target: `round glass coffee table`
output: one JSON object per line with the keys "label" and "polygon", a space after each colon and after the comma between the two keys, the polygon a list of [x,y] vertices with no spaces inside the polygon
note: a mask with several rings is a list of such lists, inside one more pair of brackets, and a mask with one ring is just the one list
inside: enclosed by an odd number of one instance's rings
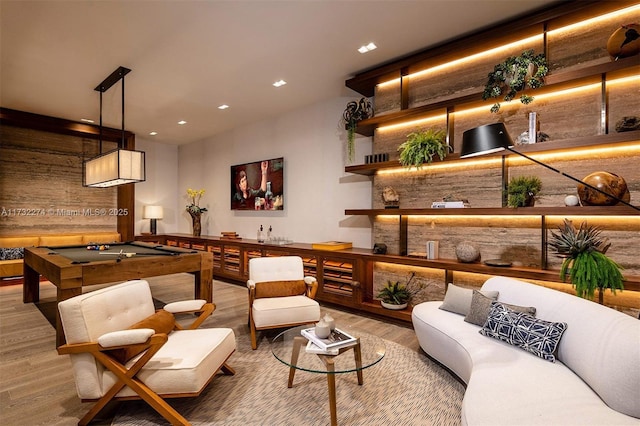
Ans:
{"label": "round glass coffee table", "polygon": [[356,373],[359,386],[363,384],[363,370],[376,364],[384,358],[386,350],[384,341],[378,337],[369,334],[353,331],[347,327],[337,327],[356,338],[356,343],[338,349],[339,353],[335,355],[322,354],[307,352],[308,339],[301,335],[301,331],[312,326],[306,325],[286,330],[275,337],[271,344],[272,354],[282,363],[290,367],[288,383],[288,388],[292,387],[296,370],[301,370],[313,373],[325,374],[327,378],[331,419],[331,425],[337,425],[336,393],[335,382],[336,374],[347,373]]}

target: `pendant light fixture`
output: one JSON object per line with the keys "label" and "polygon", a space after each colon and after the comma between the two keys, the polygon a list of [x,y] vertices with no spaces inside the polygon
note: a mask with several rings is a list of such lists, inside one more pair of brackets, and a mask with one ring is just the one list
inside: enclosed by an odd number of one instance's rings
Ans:
{"label": "pendant light fixture", "polygon": [[[100,92],[100,121],[99,128],[100,132],[99,139],[100,147],[98,156],[84,162],[83,185],[90,187],[110,187],[124,184],[141,182],[145,181],[145,152],[123,149],[126,147],[124,115],[125,109],[124,95],[125,91],[124,78],[131,70],[127,68],[120,66],[94,89]],[[116,149],[102,154],[102,131],[103,93],[122,79],[122,137]]]}

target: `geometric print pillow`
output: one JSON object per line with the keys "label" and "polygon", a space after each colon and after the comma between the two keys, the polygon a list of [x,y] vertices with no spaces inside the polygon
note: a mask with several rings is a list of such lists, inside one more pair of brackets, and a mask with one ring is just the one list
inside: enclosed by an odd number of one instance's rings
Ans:
{"label": "geometric print pillow", "polygon": [[525,350],[548,361],[555,362],[555,352],[562,336],[568,325],[563,322],[559,323],[542,320],[521,312],[516,312],[497,302],[492,302],[492,306],[486,322],[479,332],[483,335],[501,340]]}
{"label": "geometric print pillow", "polygon": [[13,260],[22,259],[24,256],[24,248],[20,247],[18,248],[0,248],[0,260]]}

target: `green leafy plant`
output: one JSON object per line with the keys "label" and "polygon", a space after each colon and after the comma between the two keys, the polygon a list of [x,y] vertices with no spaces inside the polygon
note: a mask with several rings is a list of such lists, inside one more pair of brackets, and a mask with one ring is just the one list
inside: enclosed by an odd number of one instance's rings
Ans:
{"label": "green leafy plant", "polygon": [[409,169],[414,166],[418,169],[422,168],[423,163],[431,163],[436,154],[442,161],[450,150],[450,146],[445,143],[446,132],[443,130],[437,130],[429,129],[427,130],[413,132],[407,135],[407,140],[398,147],[400,154],[400,163]]}
{"label": "green leafy plant", "polygon": [[533,206],[538,194],[542,187],[542,182],[537,176],[519,176],[511,179],[508,184],[507,191],[508,196],[507,205],[510,207],[518,207]]}
{"label": "green leafy plant", "polygon": [[[515,98],[518,92],[527,88],[534,89],[544,86],[544,78],[548,72],[545,55],[543,53],[536,55],[533,49],[524,51],[520,56],[508,57],[505,61],[499,64],[495,65],[494,70],[488,74],[488,79],[482,96],[484,101],[490,98],[498,98],[504,95],[503,100],[507,102]],[[529,104],[535,99],[531,96],[526,94],[521,94],[520,101],[524,104]],[[491,108],[491,113],[497,113],[500,109],[500,103],[496,102]]]}
{"label": "green leafy plant", "polygon": [[358,122],[373,116],[373,109],[371,103],[365,98],[361,98],[358,102],[354,101],[349,102],[344,110],[342,119],[347,130],[347,153],[349,161],[353,161],[355,153],[355,135]]}
{"label": "green leafy plant", "polygon": [[411,276],[405,285],[399,283],[401,282],[388,280],[386,286],[381,289],[377,295],[383,302],[396,305],[402,305],[409,302],[413,296],[424,288],[423,284],[412,286],[411,283],[415,276],[415,272],[412,272]]}
{"label": "green leafy plant", "polygon": [[594,299],[595,289],[599,289],[599,303],[603,304],[603,290],[609,288],[614,295],[617,289],[623,290],[623,284],[622,267],[605,254],[610,246],[607,238],[601,236],[601,231],[598,227],[590,226],[586,222],[582,222],[579,228],[576,228],[570,220],[565,219],[563,225],[559,228],[559,232],[552,232],[549,244],[555,251],[557,255],[564,258],[559,276],[564,282],[568,278],[576,290],[576,294],[580,297]]}

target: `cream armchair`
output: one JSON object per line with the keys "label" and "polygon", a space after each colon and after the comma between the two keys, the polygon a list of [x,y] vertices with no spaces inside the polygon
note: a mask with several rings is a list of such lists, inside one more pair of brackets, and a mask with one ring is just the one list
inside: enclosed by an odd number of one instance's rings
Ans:
{"label": "cream armchair", "polygon": [[318,285],[315,277],[305,277],[302,259],[297,256],[283,256],[279,257],[270,257],[252,258],[249,262],[249,279],[247,283],[249,296],[249,321],[252,349],[257,349],[257,330],[288,327],[317,322],[320,318],[320,308],[318,302],[314,300]]}
{"label": "cream armchair", "polygon": [[[202,300],[192,300],[173,303],[156,312],[148,282],[143,280],[134,280],[77,296],[59,303],[58,307],[67,343],[58,348],[58,354],[70,354],[78,396],[84,401],[98,401],[79,422],[80,426],[88,424],[111,400],[141,398],[173,425],[189,425],[188,421],[170,406],[162,397],[175,397],[198,396],[219,370],[226,374],[234,374],[234,370],[225,363],[236,348],[235,334],[228,328],[195,329],[215,310],[215,305]],[[189,326],[179,325],[175,322],[174,313],[198,313],[196,320]]]}

